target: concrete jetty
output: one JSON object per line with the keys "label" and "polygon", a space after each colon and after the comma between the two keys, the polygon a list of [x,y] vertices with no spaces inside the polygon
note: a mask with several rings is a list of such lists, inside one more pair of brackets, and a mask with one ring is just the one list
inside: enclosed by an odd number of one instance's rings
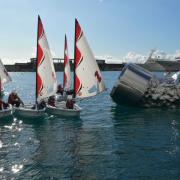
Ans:
{"label": "concrete jetty", "polygon": [[[140,64],[136,64],[150,71],[180,71],[180,61],[166,61],[159,63],[160,62],[155,62]],[[36,58],[31,58],[29,62],[25,63],[17,63],[9,65],[5,65],[6,68],[8,72],[34,72],[35,70],[36,62]],[[105,60],[101,59],[97,59],[97,62],[99,67],[101,71],[121,71],[125,64],[126,63],[118,63],[120,64],[114,63],[106,63]],[[53,58],[54,63],[56,72],[57,71],[63,71],[64,67],[63,66],[63,59],[61,58]],[[71,70],[73,70],[73,59],[70,59],[70,62]]]}

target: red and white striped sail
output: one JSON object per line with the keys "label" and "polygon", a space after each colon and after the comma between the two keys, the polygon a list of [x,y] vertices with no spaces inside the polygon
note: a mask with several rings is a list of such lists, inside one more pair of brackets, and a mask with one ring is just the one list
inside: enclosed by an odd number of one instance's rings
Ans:
{"label": "red and white striped sail", "polygon": [[12,80],[6,69],[3,64],[0,58],[0,77],[2,86],[4,86],[4,84],[9,83],[11,80],[12,82]]}
{"label": "red and white striped sail", "polygon": [[57,82],[56,75],[55,71],[52,57],[49,46],[47,40],[44,30],[42,22],[39,16],[38,17],[38,29],[37,48],[37,64],[36,83],[36,95],[37,101],[41,101],[41,100],[46,98],[55,94],[57,89]]}
{"label": "red and white striped sail", "polygon": [[70,68],[70,65],[68,52],[67,39],[65,34],[65,38],[64,51],[64,80],[63,84],[64,90],[70,90],[71,84]]}
{"label": "red and white striped sail", "polygon": [[75,92],[75,96],[79,98],[83,98],[93,96],[105,90],[105,86],[102,77],[101,73],[98,66],[95,58],[90,48],[82,30],[77,20],[75,20],[75,55],[74,59],[75,71],[74,88]]}

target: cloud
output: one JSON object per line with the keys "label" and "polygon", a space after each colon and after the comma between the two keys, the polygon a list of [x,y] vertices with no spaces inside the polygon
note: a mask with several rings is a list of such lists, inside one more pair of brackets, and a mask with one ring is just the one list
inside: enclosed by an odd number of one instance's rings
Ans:
{"label": "cloud", "polygon": [[[145,63],[147,59],[149,56],[150,52],[149,51],[146,55],[137,53],[132,51],[129,51],[125,56],[121,56],[117,57],[110,55],[109,54],[96,56],[97,59],[102,59],[106,61],[106,63],[130,63],[128,62],[135,63]],[[152,58],[166,60],[174,61],[175,60],[178,58],[180,59],[180,50],[178,50],[173,54],[168,54],[161,50],[155,50],[152,56]]]}
{"label": "cloud", "polygon": [[27,58],[18,58],[6,57],[2,57],[1,59],[3,63],[3,64],[7,65],[8,64],[23,63],[25,63],[29,61],[29,59]]}
{"label": "cloud", "polygon": [[130,51],[131,52],[128,52],[125,56],[117,57],[110,55],[106,55],[96,56],[97,59],[100,59],[105,60],[106,63],[113,63],[117,64],[122,63],[129,63],[127,62],[136,63],[144,63],[146,60],[146,56]]}
{"label": "cloud", "polygon": [[161,59],[168,59],[172,58],[173,55],[169,54],[166,54],[164,51],[160,50],[152,50],[154,51],[152,55],[152,58]]}
{"label": "cloud", "polygon": [[168,54],[161,50],[154,50],[154,52],[152,56],[152,58],[158,59],[165,60],[175,61],[179,56],[180,58],[180,50],[175,50],[177,51],[173,54]]}
{"label": "cloud", "polygon": [[176,58],[180,59],[180,50],[176,50],[176,52],[174,56],[174,58]]}
{"label": "cloud", "polygon": [[123,60],[123,62],[129,63],[127,62],[136,63],[144,63],[145,62],[147,57],[141,54],[140,54],[133,52],[129,52],[122,58]]}

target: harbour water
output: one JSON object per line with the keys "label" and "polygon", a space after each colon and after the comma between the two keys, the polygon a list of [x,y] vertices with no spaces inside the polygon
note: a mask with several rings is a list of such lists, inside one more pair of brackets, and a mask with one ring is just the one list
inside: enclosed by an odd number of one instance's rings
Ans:
{"label": "harbour water", "polygon": [[[83,109],[80,118],[62,118],[47,115],[43,120],[35,121],[16,117],[6,120],[0,121],[0,179],[82,179],[159,179],[179,179],[180,175],[180,110],[176,109],[144,109],[119,106],[113,103],[109,95],[110,91],[120,72],[103,72],[103,76],[107,87],[107,91],[95,97],[79,102],[79,104]],[[21,98],[26,102],[33,102],[35,93],[35,73],[11,73],[13,82],[6,87],[6,92],[16,89]],[[62,73],[57,73],[58,78],[62,83]]]}

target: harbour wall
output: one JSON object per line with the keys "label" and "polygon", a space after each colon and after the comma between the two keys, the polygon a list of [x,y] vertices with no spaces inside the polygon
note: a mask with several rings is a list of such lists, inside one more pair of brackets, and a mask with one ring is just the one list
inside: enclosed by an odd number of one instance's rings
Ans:
{"label": "harbour wall", "polygon": [[[150,71],[180,71],[180,63],[174,62],[165,62],[167,63],[162,64],[164,63],[158,64],[160,63],[153,63],[137,64],[145,68]],[[6,68],[8,72],[35,72],[36,66],[36,64],[31,62],[27,62],[29,63],[16,63],[12,65],[5,65]],[[125,64],[126,63],[118,64],[108,64],[103,61],[104,62],[98,62],[98,65],[101,71],[121,71]],[[54,63],[55,69],[57,71],[63,71],[64,67],[62,62],[58,63]],[[73,69],[73,63],[71,61],[70,65],[72,71]]]}

